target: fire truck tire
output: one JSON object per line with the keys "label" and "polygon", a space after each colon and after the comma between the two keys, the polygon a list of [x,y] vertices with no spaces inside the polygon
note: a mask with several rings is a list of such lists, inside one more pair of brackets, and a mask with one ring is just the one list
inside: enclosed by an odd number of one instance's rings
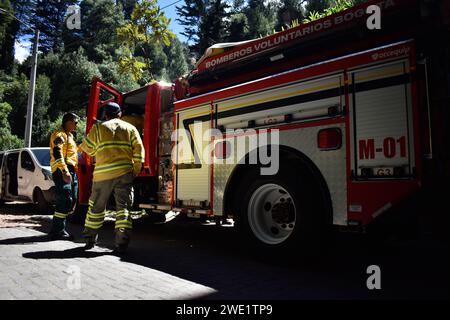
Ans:
{"label": "fire truck tire", "polygon": [[33,199],[36,204],[37,204],[38,210],[41,214],[48,215],[50,215],[54,213],[54,209],[52,205],[46,200],[43,193],[41,189],[37,188],[36,188],[34,192]]}
{"label": "fire truck tire", "polygon": [[275,176],[263,176],[253,169],[243,178],[235,198],[235,206],[237,214],[237,228],[253,247],[264,249],[283,251],[293,249],[297,252],[300,248],[304,254],[314,254],[322,248],[325,227],[319,211],[321,206],[316,201],[320,199],[317,188],[312,187],[311,177],[300,169],[293,171],[291,166],[284,166],[289,169],[280,170]]}

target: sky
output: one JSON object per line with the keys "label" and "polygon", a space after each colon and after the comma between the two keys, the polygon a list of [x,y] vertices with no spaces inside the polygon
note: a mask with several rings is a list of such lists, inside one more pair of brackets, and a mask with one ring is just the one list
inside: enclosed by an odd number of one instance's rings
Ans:
{"label": "sky", "polygon": [[[183,32],[183,27],[176,21],[177,15],[176,10],[176,6],[180,6],[184,4],[184,0],[158,0],[159,5],[162,10],[171,21],[169,27],[178,37],[182,41],[188,40],[180,33]],[[30,54],[31,42],[24,39],[21,39],[15,43],[15,58],[21,62],[25,60]],[[81,11],[81,23],[83,23],[83,14]]]}

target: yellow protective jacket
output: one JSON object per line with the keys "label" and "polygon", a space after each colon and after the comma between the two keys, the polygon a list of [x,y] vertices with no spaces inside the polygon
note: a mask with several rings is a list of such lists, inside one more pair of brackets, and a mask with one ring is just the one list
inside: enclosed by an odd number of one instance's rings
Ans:
{"label": "yellow protective jacket", "polygon": [[63,172],[68,172],[68,165],[72,165],[75,169],[77,167],[78,159],[77,146],[72,133],[70,132],[66,132],[62,127],[52,133],[50,140],[50,149],[51,159],[50,164],[52,172],[56,172],[57,169],[59,169]]}
{"label": "yellow protective jacket", "polygon": [[93,177],[93,181],[101,181],[113,179],[132,172],[137,175],[141,170],[145,154],[141,138],[136,128],[132,125],[119,119],[111,119],[111,120],[95,124],[81,144],[80,148],[89,155],[96,158],[96,162]]}

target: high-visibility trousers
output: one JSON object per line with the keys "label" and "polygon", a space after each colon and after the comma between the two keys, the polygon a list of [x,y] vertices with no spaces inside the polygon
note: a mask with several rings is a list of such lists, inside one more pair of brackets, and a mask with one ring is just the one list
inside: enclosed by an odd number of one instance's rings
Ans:
{"label": "high-visibility trousers", "polygon": [[63,180],[63,176],[61,170],[57,169],[52,175],[55,185],[56,197],[56,201],[55,210],[53,218],[53,231],[56,232],[63,231],[55,229],[64,229],[65,224],[65,220],[69,214],[73,209],[76,203],[78,195],[78,181],[74,166],[68,165],[68,168],[71,175],[71,182],[67,183]]}
{"label": "high-visibility trousers", "polygon": [[132,222],[130,212],[133,202],[133,180],[134,178],[132,172],[119,177],[109,180],[94,182],[93,183],[91,195],[89,201],[89,206],[85,222],[85,228],[84,233],[88,235],[96,235],[104,222],[106,206],[112,193],[114,193],[116,208],[116,217],[115,228],[118,229],[122,228],[132,230]]}

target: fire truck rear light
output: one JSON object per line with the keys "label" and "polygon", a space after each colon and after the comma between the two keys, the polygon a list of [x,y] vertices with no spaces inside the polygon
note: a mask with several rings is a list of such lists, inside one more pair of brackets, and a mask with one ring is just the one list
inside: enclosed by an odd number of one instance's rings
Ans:
{"label": "fire truck rear light", "polygon": [[340,129],[338,128],[332,128],[328,129],[324,129],[319,131],[318,136],[318,148],[322,150],[335,150],[340,148],[342,144],[342,134]]}

